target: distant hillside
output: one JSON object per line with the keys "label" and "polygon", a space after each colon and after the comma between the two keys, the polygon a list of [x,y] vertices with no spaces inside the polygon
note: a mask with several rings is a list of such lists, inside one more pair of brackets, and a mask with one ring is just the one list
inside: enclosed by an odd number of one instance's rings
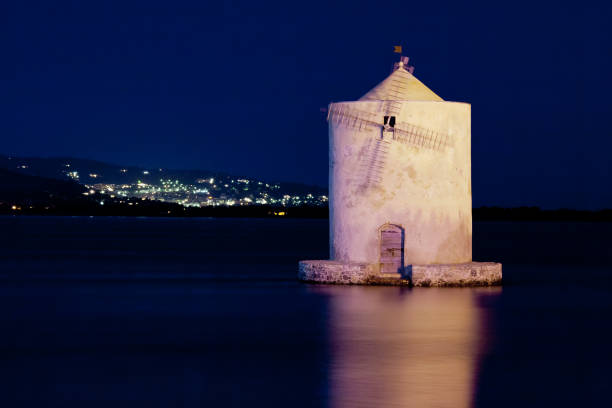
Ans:
{"label": "distant hillside", "polygon": [[261,182],[278,185],[280,190],[292,195],[310,193],[316,195],[326,195],[328,189],[324,187],[296,183],[278,183],[267,180],[259,180],[252,177],[241,175],[233,175],[225,173],[206,170],[179,170],[155,168],[146,168],[135,166],[122,166],[94,160],[64,157],[52,158],[20,157],[0,156],[0,167],[22,174],[66,180],[72,178],[82,184],[92,185],[100,183],[113,184],[135,184],[139,182],[150,184],[159,184],[161,179],[173,179],[185,184],[194,184],[203,179],[217,178],[225,180],[236,179],[249,179],[256,182]]}
{"label": "distant hillside", "polygon": [[0,202],[7,203],[36,203],[60,200],[78,200],[83,198],[82,193],[86,191],[84,187],[73,181],[65,180],[67,181],[43,177],[33,176],[19,173],[0,168]]}
{"label": "distant hillside", "polygon": [[184,217],[273,217],[282,216],[304,218],[327,218],[327,207],[295,207],[288,209],[266,205],[229,207],[225,206],[194,208],[184,207],[178,204],[154,200],[131,198],[112,198],[108,194],[92,193],[76,182],[26,175],[0,168],[0,214],[23,215],[115,216]]}

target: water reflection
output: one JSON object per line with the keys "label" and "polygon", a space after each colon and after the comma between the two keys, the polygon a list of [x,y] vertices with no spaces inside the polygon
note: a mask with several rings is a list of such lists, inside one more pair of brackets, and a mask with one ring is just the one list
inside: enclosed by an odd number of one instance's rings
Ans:
{"label": "water reflection", "polygon": [[330,407],[381,406],[389,407],[424,406],[472,407],[480,360],[489,345],[488,314],[483,298],[498,297],[502,288],[428,289],[409,290],[404,288],[316,286],[313,291],[330,295],[330,316],[329,320],[330,350]]}

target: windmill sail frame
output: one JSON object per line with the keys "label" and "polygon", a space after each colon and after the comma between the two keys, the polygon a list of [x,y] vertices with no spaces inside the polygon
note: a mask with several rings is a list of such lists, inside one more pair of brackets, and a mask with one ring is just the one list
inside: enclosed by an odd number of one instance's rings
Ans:
{"label": "windmill sail frame", "polygon": [[[392,129],[393,136],[392,139],[401,143],[442,152],[453,145],[450,136],[446,133],[441,131],[430,129],[410,123],[397,121]],[[328,113],[328,120],[336,125],[354,129],[360,132],[367,132],[376,129],[384,129],[384,116],[390,116],[394,110],[387,108],[385,114],[369,112],[342,106],[338,104],[331,104]],[[390,102],[401,102],[399,101],[387,101]]]}

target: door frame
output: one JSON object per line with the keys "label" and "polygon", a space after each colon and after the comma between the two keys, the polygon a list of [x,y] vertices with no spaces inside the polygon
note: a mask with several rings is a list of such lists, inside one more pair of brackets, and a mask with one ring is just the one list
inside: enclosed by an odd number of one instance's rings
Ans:
{"label": "door frame", "polygon": [[401,234],[401,253],[400,251],[401,272],[397,272],[402,274],[405,267],[405,230],[402,225],[397,223],[386,222],[378,228],[378,259],[379,271],[381,268],[382,264],[381,260],[382,256],[382,233],[385,228],[390,227],[394,227],[400,230]]}

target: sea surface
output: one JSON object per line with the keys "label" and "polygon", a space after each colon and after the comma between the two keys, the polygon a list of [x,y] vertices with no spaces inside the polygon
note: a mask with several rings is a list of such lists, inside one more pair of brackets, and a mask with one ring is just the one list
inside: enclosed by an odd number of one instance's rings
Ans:
{"label": "sea surface", "polygon": [[504,286],[493,288],[416,288],[306,285],[296,281],[297,260],[328,258],[328,220],[260,219],[183,219],[90,217],[6,217],[0,218],[0,407],[475,407],[612,407],[612,223],[474,223],[474,260],[503,262]]}

